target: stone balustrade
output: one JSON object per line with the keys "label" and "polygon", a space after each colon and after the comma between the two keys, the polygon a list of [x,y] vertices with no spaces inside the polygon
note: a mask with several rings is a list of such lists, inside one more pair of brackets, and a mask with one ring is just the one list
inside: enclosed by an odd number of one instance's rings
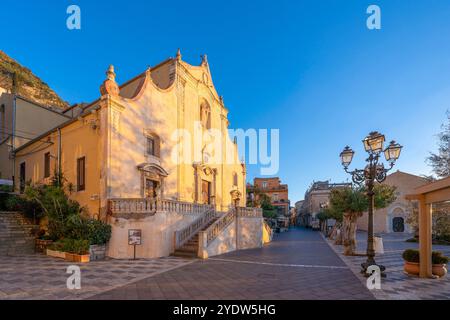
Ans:
{"label": "stone balustrade", "polygon": [[184,213],[203,213],[214,207],[211,205],[205,205],[172,200],[161,200],[142,198],[117,198],[109,200],[109,214],[115,217],[135,217],[153,215],[157,212],[175,212],[183,214]]}
{"label": "stone balustrade", "polygon": [[260,208],[242,207],[238,207],[237,210],[237,215],[238,217],[255,218],[261,218],[263,215],[262,209]]}
{"label": "stone balustrade", "polygon": [[188,226],[180,230],[177,230],[174,235],[174,248],[177,249],[184,245],[187,241],[191,239],[193,236],[217,217],[217,214],[213,207],[207,211],[194,221]]}
{"label": "stone balustrade", "polygon": [[236,218],[236,210],[232,208],[229,212],[223,215],[216,221],[210,226],[205,231],[201,232],[200,238],[202,238],[201,244],[206,248],[228,225],[230,225]]}

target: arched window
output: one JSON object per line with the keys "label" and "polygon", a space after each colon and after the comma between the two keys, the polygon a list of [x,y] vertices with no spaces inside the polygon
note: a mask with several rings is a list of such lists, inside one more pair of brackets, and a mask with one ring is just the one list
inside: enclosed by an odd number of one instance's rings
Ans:
{"label": "arched window", "polygon": [[200,119],[202,126],[206,129],[210,129],[211,127],[211,109],[209,105],[205,100],[200,106]]}

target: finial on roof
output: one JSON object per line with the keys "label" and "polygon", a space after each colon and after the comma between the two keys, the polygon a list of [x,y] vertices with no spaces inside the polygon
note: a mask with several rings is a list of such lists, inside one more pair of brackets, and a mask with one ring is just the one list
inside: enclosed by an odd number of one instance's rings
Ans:
{"label": "finial on roof", "polygon": [[102,95],[104,95],[108,94],[112,96],[118,96],[120,91],[118,86],[115,80],[116,74],[114,70],[114,66],[110,65],[106,73],[107,78],[100,87],[100,91]]}
{"label": "finial on roof", "polygon": [[176,58],[179,62],[180,61],[182,57],[180,48],[179,47],[176,54]]}
{"label": "finial on roof", "polygon": [[205,54],[201,56],[202,60],[201,65],[206,65],[208,64],[207,55]]}

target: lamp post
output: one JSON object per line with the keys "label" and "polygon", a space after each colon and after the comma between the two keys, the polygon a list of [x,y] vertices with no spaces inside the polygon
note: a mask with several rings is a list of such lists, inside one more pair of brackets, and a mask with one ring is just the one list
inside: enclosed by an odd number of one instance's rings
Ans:
{"label": "lamp post", "polygon": [[[369,205],[368,210],[368,229],[367,252],[367,258],[366,262],[361,264],[362,268],[361,272],[367,275],[367,268],[372,265],[376,265],[375,258],[373,226],[374,198],[374,185],[376,182],[381,183],[386,179],[387,174],[393,167],[401,152],[402,146],[394,141],[392,141],[387,148],[383,150],[383,145],[385,141],[385,136],[377,132],[371,132],[363,141],[365,150],[370,156],[365,160],[368,163],[364,169],[356,169],[351,172],[348,168],[352,161],[355,152],[347,145],[340,155],[342,164],[344,168],[345,172],[349,173],[352,177],[353,182],[360,186],[364,184],[366,186]],[[389,167],[385,168],[384,164],[381,162],[380,155],[383,151],[387,162],[389,163]],[[379,265],[378,266],[383,273],[385,266]]]}

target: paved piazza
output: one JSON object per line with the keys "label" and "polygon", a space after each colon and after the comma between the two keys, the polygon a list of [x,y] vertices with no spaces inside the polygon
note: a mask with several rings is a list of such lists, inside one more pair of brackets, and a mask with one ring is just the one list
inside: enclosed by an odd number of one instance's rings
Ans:
{"label": "paved piazza", "polygon": [[68,265],[74,265],[61,259],[49,257],[39,254],[13,257],[0,257],[0,299],[85,299],[91,296],[137,280],[192,263],[194,261],[171,257],[158,259],[130,261],[126,260],[112,260],[96,261],[85,264],[80,264],[81,274],[81,290],[67,290],[66,281],[70,274],[66,273]]}
{"label": "paved piazza", "polygon": [[[211,258],[207,260],[193,260],[171,257],[167,258],[131,261],[110,259],[81,265],[82,279],[82,290],[67,290],[66,285],[66,268],[71,264],[62,260],[37,254],[13,257],[0,257],[0,299],[185,299],[189,300],[202,299],[236,300],[243,299],[396,299],[450,299],[450,277],[433,280],[411,277],[404,274],[401,254],[405,248],[417,248],[417,244],[404,242],[408,235],[383,235],[385,254],[377,256],[377,261],[387,266],[387,278],[382,280],[382,290],[369,291],[365,285],[366,280],[359,272],[359,264],[364,261],[364,257],[344,257],[341,253],[343,247],[333,245],[331,241],[327,242],[321,234],[307,229],[292,229],[288,232],[275,235],[273,242],[263,248],[239,251]],[[358,252],[364,252],[366,244],[366,233],[358,232]],[[450,256],[450,246],[435,246],[433,250],[439,250]]]}
{"label": "paved piazza", "polygon": [[219,299],[223,300],[250,299],[374,299],[373,295],[361,282],[330,247],[318,232],[301,229],[291,229],[288,233],[276,234],[273,242],[261,249],[253,249],[226,254],[203,261],[199,260],[192,264],[117,288],[93,297],[93,299]]}
{"label": "paved piazza", "polygon": [[[450,299],[450,276],[448,275],[441,279],[423,279],[406,275],[403,271],[403,260],[401,256],[405,249],[418,249],[418,243],[408,243],[404,241],[413,235],[403,234],[382,234],[384,249],[385,253],[376,256],[377,263],[386,266],[386,278],[382,279],[381,290],[376,290],[372,291],[377,299],[385,299],[394,300],[405,299],[442,300],[446,300]],[[365,257],[346,257],[342,255],[342,247],[333,245],[333,241],[328,241],[333,248],[360,279],[363,284],[367,280],[360,274],[360,264],[365,261]],[[365,252],[367,244],[367,233],[363,232],[358,232],[357,237],[358,242],[357,244],[358,252]],[[442,251],[446,256],[450,256],[450,246],[445,246],[433,245],[433,251]]]}

